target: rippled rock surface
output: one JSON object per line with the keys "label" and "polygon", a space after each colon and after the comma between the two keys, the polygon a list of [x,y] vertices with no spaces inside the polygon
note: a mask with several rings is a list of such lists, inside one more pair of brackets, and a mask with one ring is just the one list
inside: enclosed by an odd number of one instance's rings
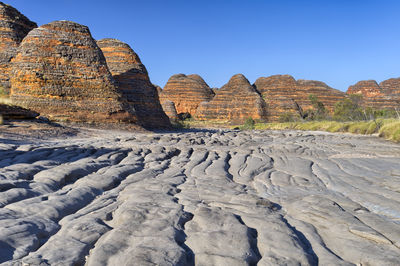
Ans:
{"label": "rippled rock surface", "polygon": [[0,263],[6,265],[238,265],[398,265],[400,261],[400,146],[371,137],[290,131],[280,132],[195,131],[179,133],[140,134],[93,130],[71,139],[33,140],[0,139]]}

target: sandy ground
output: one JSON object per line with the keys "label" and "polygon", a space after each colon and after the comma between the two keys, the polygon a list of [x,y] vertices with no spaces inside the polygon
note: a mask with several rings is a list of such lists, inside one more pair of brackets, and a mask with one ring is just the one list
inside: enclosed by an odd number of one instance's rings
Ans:
{"label": "sandy ground", "polygon": [[262,265],[400,265],[400,145],[372,137],[314,132],[286,131],[282,132],[262,131],[198,130],[176,133],[139,133],[90,129],[52,135],[46,138],[42,135],[25,137],[0,131],[0,265]]}

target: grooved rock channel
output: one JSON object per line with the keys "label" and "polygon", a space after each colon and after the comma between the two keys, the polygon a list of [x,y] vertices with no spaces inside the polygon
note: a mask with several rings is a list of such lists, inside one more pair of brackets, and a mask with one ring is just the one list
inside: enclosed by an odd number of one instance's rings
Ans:
{"label": "grooved rock channel", "polygon": [[0,139],[0,265],[400,265],[400,145],[370,137],[327,133],[288,131],[283,132],[257,131],[250,132],[201,130],[176,133],[135,133],[100,130],[82,130],[80,135],[67,139]]}

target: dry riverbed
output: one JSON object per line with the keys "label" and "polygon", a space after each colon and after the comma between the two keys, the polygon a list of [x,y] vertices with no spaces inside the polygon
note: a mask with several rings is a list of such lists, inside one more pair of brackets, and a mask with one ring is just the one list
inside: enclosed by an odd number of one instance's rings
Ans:
{"label": "dry riverbed", "polygon": [[373,137],[301,131],[261,131],[197,130],[167,133],[135,133],[107,130],[83,129],[49,138],[14,136],[9,133],[0,135],[0,265],[257,265],[400,265],[400,145]]}

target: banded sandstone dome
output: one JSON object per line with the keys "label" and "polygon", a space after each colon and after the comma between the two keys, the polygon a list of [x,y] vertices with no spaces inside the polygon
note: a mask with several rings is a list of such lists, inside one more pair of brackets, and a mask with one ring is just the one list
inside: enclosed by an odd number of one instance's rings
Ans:
{"label": "banded sandstone dome", "polygon": [[362,95],[362,105],[365,107],[370,107],[378,109],[391,109],[400,108],[400,78],[393,78],[384,81],[379,84],[374,80],[368,80],[360,81],[353,85],[348,88],[347,94],[358,94]]}
{"label": "banded sandstone dome", "polygon": [[37,27],[37,24],[31,21],[17,10],[9,5],[0,2],[0,95],[2,88],[4,94],[8,95],[10,90],[9,73],[11,69],[10,64],[11,59],[15,56],[18,47],[23,38],[27,35],[30,30]]}
{"label": "banded sandstone dome", "polygon": [[254,84],[258,91],[263,95],[268,107],[268,119],[271,121],[277,121],[282,114],[287,113],[297,114],[299,107],[304,110],[311,108],[313,107],[309,99],[309,95],[312,94],[318,98],[331,113],[333,111],[335,103],[345,98],[345,93],[330,87],[323,82],[310,80],[295,80],[291,75],[275,75],[268,77],[262,77],[256,80],[255,84]]}
{"label": "banded sandstone dome", "polygon": [[189,113],[193,116],[195,116],[200,103],[206,101],[210,101],[214,97],[214,93],[203,79],[199,75],[195,74],[190,75],[180,74],[175,75],[171,76],[160,94],[160,101],[163,102],[168,100],[174,102],[177,113]]}
{"label": "banded sandstone dome", "polygon": [[137,118],[119,91],[109,70],[102,52],[92,37],[88,28],[75,22],[65,21],[56,21],[32,30],[22,41],[18,49],[18,53],[12,61],[11,92],[13,102],[21,106],[26,107],[54,118],[64,118],[75,121],[123,122],[137,122]]}
{"label": "banded sandstone dome", "polygon": [[138,56],[129,45],[116,39],[107,38],[97,41],[97,43],[104,55],[110,71],[119,89],[128,102],[133,108],[138,118],[139,123],[145,127],[169,127],[170,125],[168,118],[162,109],[159,99],[157,89],[151,82],[146,69]]}
{"label": "banded sandstone dome", "polygon": [[199,120],[220,120],[222,121],[229,120],[233,122],[242,122],[248,118],[252,118],[258,120],[267,120],[266,106],[265,102],[257,91],[242,74],[237,74],[232,77],[227,84],[217,91],[215,97],[210,101],[201,103],[197,111],[196,116]]}

